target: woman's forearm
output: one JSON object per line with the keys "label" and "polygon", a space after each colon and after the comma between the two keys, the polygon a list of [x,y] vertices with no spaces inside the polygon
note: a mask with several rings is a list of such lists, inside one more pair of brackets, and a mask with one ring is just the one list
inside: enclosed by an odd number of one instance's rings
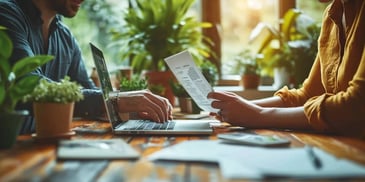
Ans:
{"label": "woman's forearm", "polygon": [[263,127],[290,129],[311,129],[311,127],[308,122],[307,118],[304,112],[304,108],[302,107],[294,107],[286,108],[274,107],[271,107],[267,108],[263,108],[260,114],[261,114],[262,117],[260,123]]}
{"label": "woman's forearm", "polygon": [[263,99],[252,100],[251,102],[262,107],[283,107],[283,103],[280,97],[276,96],[272,96],[274,97],[263,98]]}

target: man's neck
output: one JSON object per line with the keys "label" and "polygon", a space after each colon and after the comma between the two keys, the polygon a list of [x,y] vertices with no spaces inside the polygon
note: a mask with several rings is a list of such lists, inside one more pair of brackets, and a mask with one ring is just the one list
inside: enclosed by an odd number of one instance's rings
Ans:
{"label": "man's neck", "polygon": [[49,27],[50,25],[57,13],[55,10],[51,9],[51,8],[48,1],[46,0],[33,0],[33,2],[37,8],[38,8],[41,13],[41,17],[43,21],[44,25],[48,26]]}
{"label": "man's neck", "polygon": [[49,2],[50,1],[44,0],[33,0],[33,2],[37,8],[38,8],[41,13],[41,18],[43,22],[42,29],[43,39],[45,51],[48,49],[48,44],[49,32],[50,26],[57,13],[57,12],[50,7]]}

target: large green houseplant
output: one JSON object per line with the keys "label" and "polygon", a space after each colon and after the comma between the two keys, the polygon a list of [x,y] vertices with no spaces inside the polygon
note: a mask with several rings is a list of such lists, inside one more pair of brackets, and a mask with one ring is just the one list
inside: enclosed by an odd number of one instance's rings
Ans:
{"label": "large green houseplant", "polygon": [[50,82],[45,79],[41,79],[38,85],[34,88],[33,92],[30,93],[24,97],[24,101],[33,102],[34,114],[36,121],[36,133],[35,135],[37,139],[53,139],[66,138],[74,134],[71,130],[70,132],[72,119],[73,117],[74,103],[83,99],[84,98],[81,90],[81,86],[77,83],[69,80],[71,79],[67,76],[59,82]]}
{"label": "large green houseplant", "polygon": [[202,33],[201,29],[211,27],[211,23],[200,22],[193,17],[187,16],[187,12],[194,2],[194,0],[138,0],[134,1],[129,1],[130,6],[124,14],[124,18],[125,24],[119,28],[112,30],[114,43],[120,48],[120,56],[122,61],[129,61],[134,73],[138,74],[144,71],[148,72],[146,76],[149,84],[162,84],[166,89],[166,93],[172,93],[168,83],[172,73],[168,72],[170,76],[162,75],[157,77],[168,79],[164,81],[156,80],[152,77],[151,73],[165,71],[169,69],[164,62],[164,58],[168,57],[184,50],[188,50],[193,56],[197,64],[199,64],[212,55],[209,45],[210,41]]}
{"label": "large green houseplant", "polygon": [[307,76],[315,58],[317,51],[317,41],[320,30],[320,25],[309,16],[298,9],[290,9],[285,14],[279,29],[277,29],[270,25],[261,22],[253,31],[250,38],[251,45],[257,53],[264,55],[264,57],[258,63],[262,69],[262,74],[272,76],[274,76],[274,70],[277,68],[283,68],[287,70],[287,74],[293,78],[294,78],[294,86],[299,86]]}
{"label": "large green houseplant", "polygon": [[12,65],[9,60],[13,50],[13,45],[11,40],[7,34],[4,27],[0,27],[0,43],[1,47],[0,52],[0,126],[0,148],[10,148],[15,142],[25,116],[28,115],[28,111],[24,110],[16,110],[17,103],[27,94],[32,91],[39,81],[39,77],[34,75],[26,75],[38,67],[50,61],[53,57],[45,55],[41,55],[23,58]]}

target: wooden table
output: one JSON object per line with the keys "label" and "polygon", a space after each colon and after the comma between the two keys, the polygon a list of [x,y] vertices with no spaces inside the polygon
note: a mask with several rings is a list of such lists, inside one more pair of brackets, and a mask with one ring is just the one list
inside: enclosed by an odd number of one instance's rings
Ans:
{"label": "wooden table", "polygon": [[[16,144],[12,149],[4,150],[0,150],[0,181],[54,181],[58,180],[63,181],[101,181],[202,181],[230,181],[222,177],[218,164],[179,162],[153,162],[146,160],[146,156],[165,147],[187,140],[206,139],[216,140],[216,135],[208,136],[175,136],[177,137],[153,136],[138,137],[130,136],[116,136],[110,133],[104,134],[77,134],[71,138],[96,139],[121,138],[125,140],[142,154],[141,158],[135,161],[131,160],[91,161],[68,161],[62,162],[56,160],[56,145],[51,143],[45,144],[35,142],[31,136],[19,136]],[[302,147],[306,144],[316,146],[338,157],[350,159],[365,166],[365,141],[339,136],[327,136],[318,134],[288,131],[282,131],[261,129],[253,131],[259,134],[268,135],[274,134],[279,136],[288,137],[291,141],[291,147]],[[104,125],[108,125],[110,123],[98,123],[90,121],[74,121],[72,125],[76,126],[88,123]],[[101,166],[101,169],[97,170],[89,166]],[[217,129],[215,133],[226,132]],[[365,179],[350,179],[360,181]]]}

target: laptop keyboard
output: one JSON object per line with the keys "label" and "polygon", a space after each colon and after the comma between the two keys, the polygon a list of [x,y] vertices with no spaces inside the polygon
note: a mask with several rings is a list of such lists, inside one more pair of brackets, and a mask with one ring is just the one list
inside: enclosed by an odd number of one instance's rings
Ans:
{"label": "laptop keyboard", "polygon": [[158,123],[146,120],[140,120],[136,122],[132,122],[124,124],[124,130],[172,130],[174,127],[176,123],[173,121],[166,122],[162,123]]}

